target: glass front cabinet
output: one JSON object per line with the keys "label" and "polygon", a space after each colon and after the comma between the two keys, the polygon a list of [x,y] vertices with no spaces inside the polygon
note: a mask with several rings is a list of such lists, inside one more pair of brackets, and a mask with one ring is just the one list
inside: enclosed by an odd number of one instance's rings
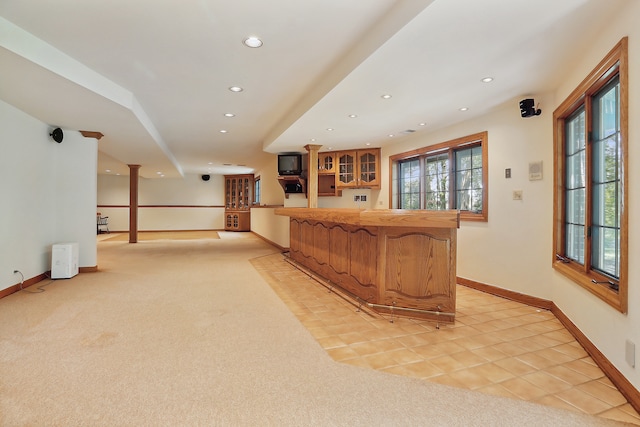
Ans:
{"label": "glass front cabinet", "polygon": [[224,180],[225,184],[225,230],[230,231],[250,231],[250,210],[253,200],[254,177],[251,173],[241,175],[225,175]]}
{"label": "glass front cabinet", "polygon": [[337,175],[336,186],[343,188],[365,188],[380,189],[380,149],[367,149],[363,150],[338,152],[336,155],[337,161]]}

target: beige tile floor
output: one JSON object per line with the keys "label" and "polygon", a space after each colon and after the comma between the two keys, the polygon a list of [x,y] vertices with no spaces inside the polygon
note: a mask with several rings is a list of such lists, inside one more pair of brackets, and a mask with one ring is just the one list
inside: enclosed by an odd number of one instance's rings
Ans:
{"label": "beige tile floor", "polygon": [[280,253],[255,259],[252,263],[283,301],[335,361],[478,391],[485,393],[530,401],[640,425],[640,417],[572,336],[550,312],[494,296],[459,285],[457,289],[457,311],[455,324],[440,324],[438,329],[435,322],[379,315],[367,309],[358,310],[357,304],[336,292],[330,292],[317,281],[295,268]]}

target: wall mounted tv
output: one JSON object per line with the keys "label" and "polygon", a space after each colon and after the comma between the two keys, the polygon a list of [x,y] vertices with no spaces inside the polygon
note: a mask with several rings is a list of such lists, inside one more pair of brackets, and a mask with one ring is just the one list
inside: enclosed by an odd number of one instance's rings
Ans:
{"label": "wall mounted tv", "polygon": [[302,163],[302,155],[297,153],[290,154],[278,154],[278,174],[282,176],[287,175],[301,175],[303,167]]}

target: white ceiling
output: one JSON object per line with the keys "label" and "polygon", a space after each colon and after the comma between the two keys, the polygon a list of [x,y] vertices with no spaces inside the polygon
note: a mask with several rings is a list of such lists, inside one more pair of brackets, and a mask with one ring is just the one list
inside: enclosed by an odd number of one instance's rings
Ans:
{"label": "white ceiling", "polygon": [[[99,131],[105,135],[99,142],[99,173],[128,173],[127,164],[140,164],[142,177],[179,176],[188,173],[246,173],[262,166],[268,152],[303,151],[306,144],[321,144],[324,149],[379,147],[399,141],[408,129],[426,132],[480,115],[509,101],[517,108],[517,99],[553,90],[559,84],[555,77],[589,46],[590,38],[627,0],[268,0],[200,0],[196,1],[138,0],[93,2],[85,0],[1,0],[0,5],[0,98],[46,123],[67,130]],[[264,40],[263,48],[246,48],[241,41],[252,34]],[[228,88],[235,85],[245,88],[242,93],[231,93]],[[487,75],[495,79],[490,83],[480,82]],[[236,114],[232,119],[223,116],[228,112]]]}

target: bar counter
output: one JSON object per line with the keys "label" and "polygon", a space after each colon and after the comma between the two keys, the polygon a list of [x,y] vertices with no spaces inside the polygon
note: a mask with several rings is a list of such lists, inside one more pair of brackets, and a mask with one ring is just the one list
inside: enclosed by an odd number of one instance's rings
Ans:
{"label": "bar counter", "polygon": [[355,298],[380,312],[404,316],[432,319],[441,322],[453,322],[455,317],[456,253],[456,238],[459,221],[459,211],[329,209],[317,208],[280,208],[275,210],[275,214],[290,217],[290,258],[345,290]]}

